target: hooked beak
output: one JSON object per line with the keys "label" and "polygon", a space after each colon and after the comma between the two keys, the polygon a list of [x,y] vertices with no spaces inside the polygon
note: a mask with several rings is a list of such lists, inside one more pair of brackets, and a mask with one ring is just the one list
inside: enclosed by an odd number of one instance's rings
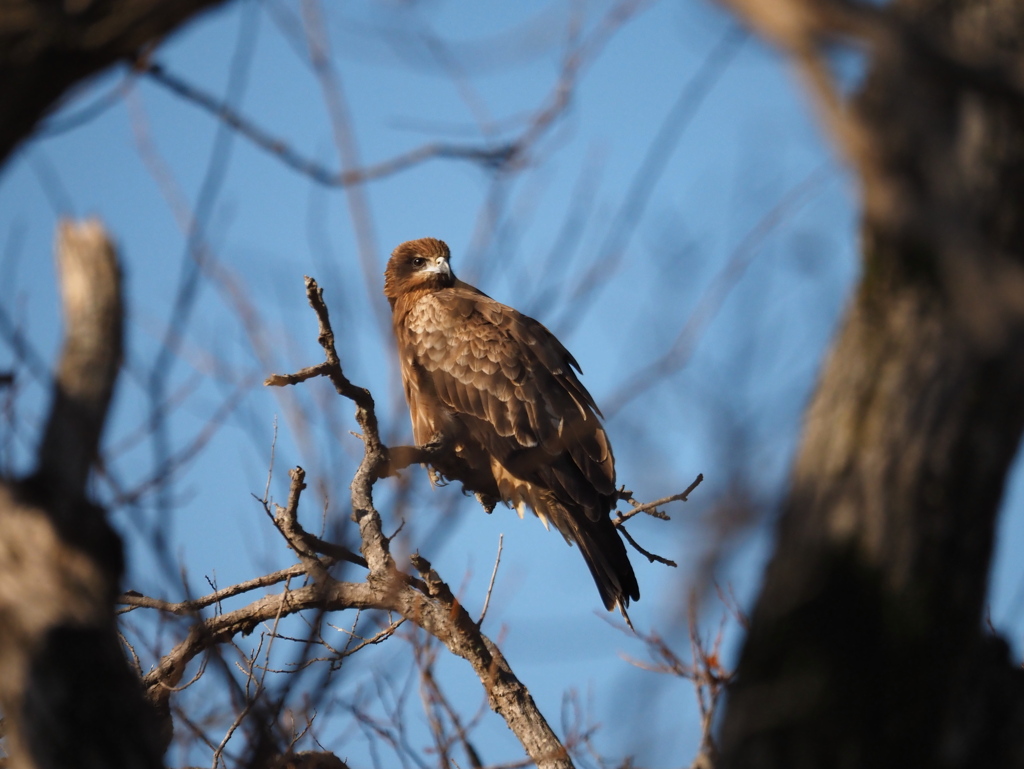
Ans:
{"label": "hooked beak", "polygon": [[448,258],[444,257],[437,257],[433,263],[424,268],[424,272],[437,273],[450,277],[452,273],[449,265]]}

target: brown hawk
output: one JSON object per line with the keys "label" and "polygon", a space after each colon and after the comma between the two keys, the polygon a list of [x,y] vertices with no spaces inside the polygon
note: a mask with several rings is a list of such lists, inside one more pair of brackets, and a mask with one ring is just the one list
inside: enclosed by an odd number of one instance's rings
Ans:
{"label": "brown hawk", "polygon": [[444,478],[461,482],[465,490],[474,492],[489,511],[500,500],[516,508],[522,517],[525,506],[580,548],[607,609],[618,606],[624,615],[630,599],[639,600],[639,588],[623,543],[609,517],[616,500],[614,458],[595,403],[572,369],[582,372],[575,359],[544,325],[493,299],[453,276],[448,245],[437,239],[425,238],[400,244],[387,263],[384,292],[390,302],[406,398],[410,409],[415,441],[420,447],[432,446],[429,463]]}

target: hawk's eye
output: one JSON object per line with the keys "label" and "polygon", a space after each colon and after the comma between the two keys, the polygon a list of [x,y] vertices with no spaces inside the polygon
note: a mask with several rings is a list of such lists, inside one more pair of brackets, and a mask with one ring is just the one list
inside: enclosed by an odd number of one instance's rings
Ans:
{"label": "hawk's eye", "polygon": [[417,267],[423,266],[426,262],[425,258],[420,257],[416,257],[412,259],[412,264]]}

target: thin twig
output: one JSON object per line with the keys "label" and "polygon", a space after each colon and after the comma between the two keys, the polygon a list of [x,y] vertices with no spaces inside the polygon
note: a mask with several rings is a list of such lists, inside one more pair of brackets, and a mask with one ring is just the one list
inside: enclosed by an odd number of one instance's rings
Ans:
{"label": "thin twig", "polygon": [[206,607],[236,595],[283,582],[293,577],[304,575],[307,568],[302,564],[297,564],[285,569],[231,586],[194,600],[178,602],[171,602],[143,595],[134,591],[128,591],[120,596],[116,602],[126,607],[118,610],[118,615],[140,608],[150,608],[177,615],[191,615]]}
{"label": "thin twig", "polygon": [[321,185],[332,188],[344,188],[388,177],[433,159],[454,159],[477,163],[488,168],[500,167],[512,157],[514,144],[510,142],[499,142],[488,145],[463,145],[441,142],[431,142],[375,164],[342,170],[332,170],[298,153],[283,139],[272,135],[238,112],[225,102],[171,73],[162,64],[140,61],[136,65],[136,69],[180,97],[206,111],[261,149],[275,157],[289,167]]}
{"label": "thin twig", "polygon": [[499,539],[498,548],[492,572],[486,593],[483,605],[477,624],[481,626],[486,616],[499,567],[503,548],[503,534],[499,534]]}
{"label": "thin twig", "polygon": [[656,509],[660,506],[676,501],[688,501],[688,496],[703,480],[703,474],[699,474],[696,478],[683,492],[648,503],[635,505],[632,509],[615,517],[612,521],[615,526],[620,527],[626,521],[638,514],[645,513],[664,520],[668,520],[668,515]]}
{"label": "thin twig", "polygon": [[[675,568],[679,565],[671,560],[650,552],[641,547],[628,532],[624,525],[619,525],[618,529],[635,549],[647,558],[651,562],[658,562],[671,567]],[[626,617],[627,624],[632,625],[629,621],[628,617]]]}

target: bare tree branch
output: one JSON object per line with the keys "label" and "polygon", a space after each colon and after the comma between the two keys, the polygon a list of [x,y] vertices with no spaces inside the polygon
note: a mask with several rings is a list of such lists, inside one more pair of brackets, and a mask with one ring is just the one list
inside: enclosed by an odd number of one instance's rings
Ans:
{"label": "bare tree branch", "polygon": [[306,572],[306,565],[299,564],[216,591],[204,597],[188,601],[172,602],[149,597],[133,591],[129,591],[121,595],[117,601],[125,607],[117,613],[126,613],[138,608],[150,608],[177,615],[191,615],[208,606],[219,603],[228,598],[253,590],[278,584],[296,576],[303,576]]}
{"label": "bare tree branch", "polygon": [[122,358],[122,307],[120,271],[113,247],[98,220],[78,225],[67,221],[61,223],[56,251],[64,314],[64,345],[54,386],[54,399],[39,454],[38,475],[48,483],[59,484],[64,494],[76,498],[84,492],[86,479],[96,455],[100,435]]}
{"label": "bare tree branch", "polygon": [[682,492],[652,502],[641,504],[631,498],[632,492],[624,491],[620,492],[620,496],[633,505],[632,509],[615,517],[612,521],[615,526],[619,526],[626,521],[638,514],[643,513],[667,520],[667,515],[661,512],[657,508],[675,501],[688,501],[689,494],[701,484],[704,479],[703,474],[698,474],[694,481]]}
{"label": "bare tree branch", "polygon": [[[417,555],[412,559],[423,580],[399,572],[390,553],[388,538],[383,534],[380,517],[373,505],[372,489],[388,460],[387,450],[380,441],[370,392],[353,385],[343,374],[336,352],[328,312],[317,282],[306,278],[307,295],[320,323],[319,340],[325,351],[326,365],[321,372],[332,380],[337,390],[357,404],[357,416],[366,450],[351,486],[354,521],[360,526],[363,553],[371,573],[364,584],[339,582],[329,574],[330,562],[321,560],[308,545],[311,538],[298,523],[299,498],[305,483],[302,469],[293,470],[288,503],[274,514],[275,525],[302,562],[302,572],[314,576],[314,583],[264,597],[238,610],[208,618],[194,624],[189,633],[143,680],[152,702],[166,709],[169,697],[182,680],[188,663],[213,646],[252,632],[258,624],[310,609],[320,613],[350,609],[382,609],[393,612],[425,629],[452,652],[470,662],[484,687],[490,706],[502,716],[539,767],[572,767],[570,756],[535,705],[525,686],[517,679],[498,648],[488,639],[426,560]],[[214,596],[183,604],[169,604],[126,595],[122,600],[133,605],[148,605],[168,611],[191,610],[215,602]],[[270,577],[213,594],[221,597],[268,584]],[[292,377],[272,377],[269,381],[285,383]],[[284,571],[270,576],[279,581],[287,578]]]}
{"label": "bare tree branch", "polygon": [[[427,595],[409,585],[407,581],[396,576],[397,569],[382,530],[380,517],[373,504],[372,489],[388,459],[386,449],[380,441],[372,397],[367,390],[352,385],[342,372],[321,290],[314,280],[306,278],[307,297],[317,315],[320,327],[319,339],[331,368],[329,375],[337,390],[354,401],[366,451],[351,485],[353,517],[360,530],[363,554],[370,568],[368,583],[377,599],[376,607],[394,611],[423,628],[440,640],[453,653],[470,662],[485,688],[492,708],[503,717],[533,760],[541,767],[572,767],[569,756],[535,704],[525,686],[517,679],[498,648],[486,637],[425,560],[417,556],[414,565],[428,576]],[[341,582],[331,590],[345,587]]]}
{"label": "bare tree branch", "polygon": [[276,157],[287,166],[326,187],[341,188],[369,182],[395,174],[432,159],[461,159],[491,168],[500,166],[509,160],[515,151],[513,142],[500,142],[482,146],[464,145],[441,142],[431,142],[378,163],[340,170],[332,170],[301,154],[287,144],[285,140],[274,136],[212,95],[169,72],[166,68],[158,64],[140,60],[135,66],[153,80],[179,96],[207,111],[265,151]]}

